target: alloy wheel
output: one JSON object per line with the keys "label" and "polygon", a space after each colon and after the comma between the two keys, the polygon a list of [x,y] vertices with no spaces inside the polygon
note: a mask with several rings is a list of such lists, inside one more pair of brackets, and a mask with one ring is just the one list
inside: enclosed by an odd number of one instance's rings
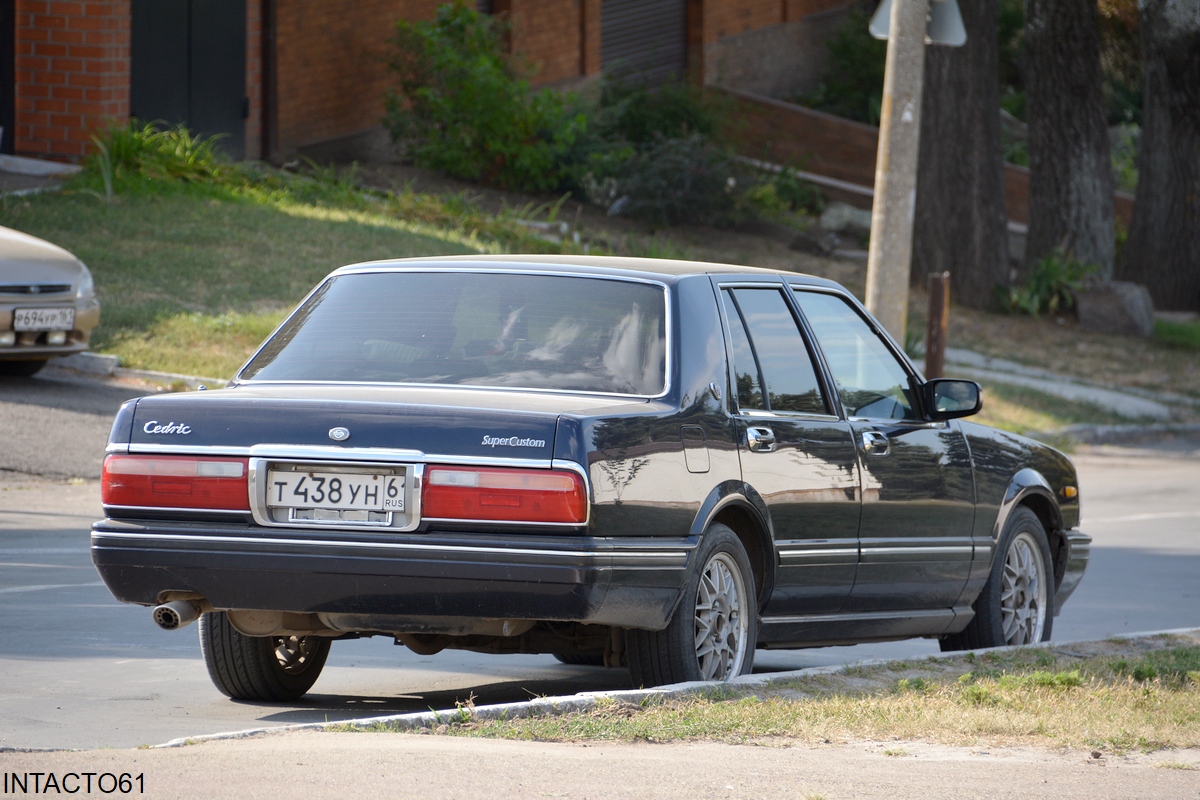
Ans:
{"label": "alloy wheel", "polygon": [[1008,645],[1023,645],[1041,641],[1045,624],[1047,609],[1046,567],[1040,550],[1031,533],[1022,530],[1013,540],[1006,555],[1000,596],[1001,616],[1004,637]]}
{"label": "alloy wheel", "polygon": [[698,664],[702,680],[726,680],[740,674],[747,648],[748,620],[745,614],[746,587],[736,561],[728,553],[717,553],[709,561],[701,576],[697,593],[695,613],[695,645]]}

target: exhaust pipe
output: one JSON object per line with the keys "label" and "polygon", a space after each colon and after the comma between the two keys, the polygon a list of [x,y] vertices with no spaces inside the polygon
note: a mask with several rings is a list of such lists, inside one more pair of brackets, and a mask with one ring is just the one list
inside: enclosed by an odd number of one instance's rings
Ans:
{"label": "exhaust pipe", "polygon": [[169,631],[181,628],[197,620],[202,612],[200,604],[194,601],[186,600],[176,600],[158,606],[153,609],[152,616],[155,623],[161,628]]}

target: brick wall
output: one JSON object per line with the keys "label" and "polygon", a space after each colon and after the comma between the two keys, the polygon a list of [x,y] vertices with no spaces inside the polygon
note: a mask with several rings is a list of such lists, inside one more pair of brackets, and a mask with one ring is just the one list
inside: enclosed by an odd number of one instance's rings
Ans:
{"label": "brick wall", "polygon": [[18,154],[77,161],[89,151],[91,134],[106,127],[110,120],[125,121],[129,112],[130,58],[130,0],[92,0],[69,2],[54,0],[16,0],[15,149]]}
{"label": "brick wall", "polygon": [[705,0],[704,5],[705,32],[704,37],[705,44],[713,43],[724,37],[735,35],[781,23],[784,19],[786,0]]}
{"label": "brick wall", "polygon": [[815,90],[824,77],[828,60],[827,41],[845,21],[849,10],[842,0],[836,0],[837,5],[819,12],[801,14],[795,8],[790,11],[787,21],[722,38],[704,47],[704,71],[706,82],[765,96],[786,99]]}
{"label": "brick wall", "polygon": [[857,3],[853,0],[784,0],[784,19],[788,21],[794,21],[811,15],[818,14],[835,9],[845,9]]}
{"label": "brick wall", "polygon": [[357,0],[353,3],[334,3],[317,0],[278,0],[275,9],[275,88],[276,122],[274,155],[286,155],[303,146],[354,134],[378,126],[384,111],[384,95],[391,82],[382,59],[396,22],[400,19],[418,20],[433,17],[438,0]]}
{"label": "brick wall", "polygon": [[531,81],[538,84],[554,83],[579,77],[582,73],[584,50],[583,28],[585,5],[584,0],[510,0],[508,7],[512,47],[531,66]]}

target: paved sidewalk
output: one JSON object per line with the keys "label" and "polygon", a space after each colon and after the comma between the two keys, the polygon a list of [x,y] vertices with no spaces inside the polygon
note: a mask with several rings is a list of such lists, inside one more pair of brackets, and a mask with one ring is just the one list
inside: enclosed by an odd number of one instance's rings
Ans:
{"label": "paved sidewalk", "polygon": [[1028,387],[1069,400],[1085,402],[1106,409],[1131,420],[1164,422],[1173,418],[1173,406],[1200,407],[1200,399],[1166,392],[1155,392],[1125,388],[1113,389],[1003,359],[991,357],[960,348],[947,348],[946,359],[948,375]]}
{"label": "paved sidewalk", "polygon": [[1200,796],[1200,756],[1194,752],[1094,757],[1091,752],[999,747],[950,747],[903,741],[808,744],[766,739],[731,744],[701,741],[676,743],[546,743],[378,733],[304,733],[208,743],[171,750],[101,750],[81,752],[0,753],[0,768],[8,777],[41,774],[40,781],[93,774],[112,784],[124,773],[135,795],[168,798],[274,798],[296,792],[307,798],[383,797],[434,800],[442,798],[663,798],[779,798],[783,800],[873,798],[896,800],[1029,800],[1121,800],[1139,798],[1194,800]]}
{"label": "paved sidewalk", "polygon": [[79,166],[9,155],[0,155],[0,195],[17,195],[57,188],[65,178],[79,171]]}

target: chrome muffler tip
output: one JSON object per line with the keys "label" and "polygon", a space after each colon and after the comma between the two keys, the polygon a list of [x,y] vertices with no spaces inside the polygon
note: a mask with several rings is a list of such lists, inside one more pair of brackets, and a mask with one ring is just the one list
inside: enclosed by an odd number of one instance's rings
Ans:
{"label": "chrome muffler tip", "polygon": [[181,628],[197,620],[203,612],[198,602],[187,600],[176,600],[156,606],[153,610],[152,617],[155,623],[161,628],[169,631]]}

